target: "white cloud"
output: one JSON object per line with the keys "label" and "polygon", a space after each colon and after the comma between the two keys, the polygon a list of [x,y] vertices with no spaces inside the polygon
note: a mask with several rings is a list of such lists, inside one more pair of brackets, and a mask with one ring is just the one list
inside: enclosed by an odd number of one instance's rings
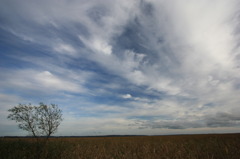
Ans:
{"label": "white cloud", "polygon": [[[156,23],[152,23],[154,26],[152,31],[157,33],[151,39],[151,44],[157,51],[160,60],[152,65],[147,65],[141,73],[143,77],[138,79],[144,79],[143,83],[153,89],[166,92],[171,95],[186,95],[190,97],[199,98],[202,102],[207,101],[222,101],[221,98],[227,101],[227,98],[231,98],[236,92],[233,87],[232,80],[239,79],[240,76],[239,71],[236,67],[236,61],[234,61],[233,50],[238,41],[234,41],[236,35],[232,34],[235,28],[235,24],[231,20],[236,10],[234,1],[221,1],[215,2],[203,1],[199,2],[195,1],[176,1],[172,0],[167,2],[163,1],[151,1],[155,9],[154,12]],[[145,20],[143,16],[141,23],[145,28],[145,35],[152,33],[147,28],[149,21]],[[164,42],[158,44],[153,42],[157,40],[158,36],[163,38]],[[207,81],[208,77],[212,77],[212,81]],[[164,51],[165,48],[169,48],[168,52]],[[228,92],[228,94],[223,92]]]}
{"label": "white cloud", "polygon": [[63,80],[65,79],[60,79],[60,78],[54,75],[48,71],[42,71],[44,72],[36,73],[35,77],[33,77],[33,80],[40,84],[39,85],[44,87],[47,88],[59,90],[63,90],[73,92],[81,92],[81,89],[79,85],[72,83],[74,82]]}
{"label": "white cloud", "polygon": [[112,46],[111,46],[106,42],[102,40],[96,39],[88,40],[83,37],[82,38],[79,34],[79,38],[86,46],[87,47],[95,53],[100,53],[106,55],[111,55],[112,53]]}
{"label": "white cloud", "polygon": [[131,94],[126,94],[121,96],[123,97],[121,98],[128,99],[132,98]]}
{"label": "white cloud", "polygon": [[77,52],[74,48],[73,46],[72,48],[72,46],[68,44],[60,43],[61,44],[57,44],[54,48],[54,50],[62,54],[70,55],[75,56]]}
{"label": "white cloud", "polygon": [[70,79],[57,76],[48,71],[41,71],[28,69],[22,70],[3,70],[6,71],[3,78],[6,79],[0,82],[1,87],[6,89],[10,87],[10,88],[21,89],[27,91],[33,90],[48,93],[58,91],[77,92],[79,93],[87,91],[81,85],[81,83],[70,78]]}

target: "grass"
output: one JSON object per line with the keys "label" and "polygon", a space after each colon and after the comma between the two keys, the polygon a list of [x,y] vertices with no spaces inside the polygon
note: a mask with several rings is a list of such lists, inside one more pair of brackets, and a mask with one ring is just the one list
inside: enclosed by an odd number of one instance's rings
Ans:
{"label": "grass", "polygon": [[0,138],[0,155],[2,159],[13,159],[17,158],[22,159],[27,158],[25,159],[37,158],[41,159],[45,158],[52,159],[239,159],[240,153],[240,134],[223,134],[219,135],[185,135],[163,136],[146,136],[124,137],[93,137],[71,138],[51,138],[47,143],[41,142],[37,143],[30,138]]}

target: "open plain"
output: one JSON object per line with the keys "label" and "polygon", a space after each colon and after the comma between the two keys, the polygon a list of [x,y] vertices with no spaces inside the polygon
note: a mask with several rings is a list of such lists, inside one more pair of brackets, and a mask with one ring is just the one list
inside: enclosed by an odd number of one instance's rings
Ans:
{"label": "open plain", "polygon": [[2,159],[11,159],[20,158],[32,159],[37,158],[41,159],[45,158],[52,159],[239,159],[240,153],[240,134],[207,134],[203,135],[179,135],[157,136],[123,136],[107,137],[109,136],[101,137],[56,137],[50,138],[46,143],[43,138],[37,141],[32,138],[9,138],[5,137],[0,139],[0,155]]}

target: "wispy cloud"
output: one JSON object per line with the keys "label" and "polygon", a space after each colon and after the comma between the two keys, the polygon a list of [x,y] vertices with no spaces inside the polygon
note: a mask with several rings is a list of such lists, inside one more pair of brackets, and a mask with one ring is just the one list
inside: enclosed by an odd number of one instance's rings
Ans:
{"label": "wispy cloud", "polygon": [[16,70],[18,71],[5,70],[5,76],[1,78],[4,80],[0,82],[0,84],[2,88],[7,87],[9,87],[13,89],[26,90],[31,90],[47,92],[56,91],[60,91],[78,92],[82,92],[85,90],[81,87],[80,83],[75,83],[72,79],[71,81],[57,76],[48,71],[39,71],[31,70],[25,69],[27,70]]}

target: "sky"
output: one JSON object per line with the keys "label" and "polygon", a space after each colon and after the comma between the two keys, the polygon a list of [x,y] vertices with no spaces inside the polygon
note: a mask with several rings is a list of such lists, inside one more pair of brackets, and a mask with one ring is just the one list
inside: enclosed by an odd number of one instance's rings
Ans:
{"label": "sky", "polygon": [[13,135],[24,135],[28,133],[18,129],[16,122],[7,119],[8,112],[7,110],[20,103],[25,104],[31,103],[36,105],[40,102],[57,104],[63,112],[63,120],[56,135],[154,135],[177,134],[216,133],[231,133],[240,132],[240,21],[239,0],[233,0],[121,0],[26,0],[22,1],[14,0],[0,0],[0,136]]}

